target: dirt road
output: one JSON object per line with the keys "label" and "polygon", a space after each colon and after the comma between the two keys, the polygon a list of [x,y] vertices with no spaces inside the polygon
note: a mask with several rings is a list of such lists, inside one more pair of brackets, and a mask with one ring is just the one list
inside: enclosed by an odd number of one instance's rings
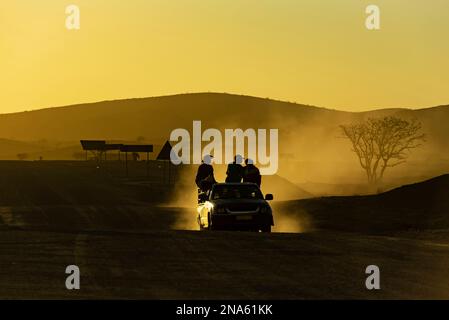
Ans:
{"label": "dirt road", "polygon": [[[449,298],[448,268],[449,264],[449,238],[446,233],[441,236],[423,234],[390,237],[328,231],[290,234],[285,233],[207,232],[172,230],[178,220],[192,215],[187,209],[162,207],[151,202],[125,201],[132,192],[110,181],[104,184],[101,176],[90,180],[85,175],[70,173],[70,184],[65,183],[64,170],[30,167],[15,171],[1,163],[0,169],[7,169],[1,177],[0,200],[0,298],[70,298],[213,299],[288,299],[361,298]],[[370,291],[365,288],[365,268],[372,264],[379,266],[381,273],[381,291]],[[81,270],[81,290],[71,291],[65,289],[65,267],[76,264]],[[88,192],[95,189],[106,193],[90,197]]]}
{"label": "dirt road", "polygon": [[[216,232],[170,231],[162,226],[171,219],[159,219],[160,225],[148,230],[135,226],[127,229],[119,227],[128,219],[134,221],[135,211],[118,210],[112,214],[121,214],[122,220],[116,217],[115,227],[95,224],[94,208],[90,208],[91,222],[88,229],[78,224],[61,231],[59,226],[36,226],[23,214],[20,221],[0,226],[0,298],[66,298],[215,299],[230,298],[255,299],[374,298],[449,298],[449,284],[446,280],[449,261],[449,243],[439,240],[419,240],[360,235],[345,233],[317,232],[301,234],[263,234],[240,232]],[[374,292],[365,289],[365,267],[371,264],[379,265],[381,272],[381,290]],[[65,267],[72,264],[79,266],[81,273],[81,291],[69,291],[65,289]],[[159,209],[158,215],[175,215],[173,209]],[[87,214],[80,213],[80,221]],[[70,221],[77,221],[76,216],[72,216]],[[103,228],[95,231],[95,225]],[[7,220],[2,212],[2,221]]]}

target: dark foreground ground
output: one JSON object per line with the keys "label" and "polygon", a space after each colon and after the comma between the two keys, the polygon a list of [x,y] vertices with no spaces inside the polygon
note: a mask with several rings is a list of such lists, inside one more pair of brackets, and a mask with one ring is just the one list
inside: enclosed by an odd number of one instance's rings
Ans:
{"label": "dark foreground ground", "polygon": [[[443,230],[390,230],[389,234],[377,234],[349,232],[330,227],[304,233],[277,233],[269,234],[237,232],[202,232],[173,230],[179,220],[184,221],[193,215],[191,209],[165,207],[158,204],[169,192],[164,187],[126,179],[117,179],[111,174],[92,169],[88,163],[56,163],[0,162],[0,298],[76,298],[207,299],[261,299],[394,298],[449,298],[449,233]],[[379,265],[381,272],[381,290],[373,292],[365,288],[365,267],[372,264]],[[81,291],[69,291],[65,289],[65,267],[72,264],[79,266],[81,273]],[[307,216],[313,226],[313,211]],[[278,207],[291,208],[291,202]],[[147,192],[153,196],[144,197]]]}
{"label": "dark foreground ground", "polygon": [[[45,232],[9,230],[0,233],[0,245],[1,251],[0,274],[1,298],[128,298],[151,299],[262,299],[385,298],[449,298],[448,272],[449,258],[449,242],[414,240],[321,232],[306,234],[276,234],[268,235],[244,233],[205,233],[176,231],[151,231],[146,233],[106,232]],[[366,265],[377,264],[381,271],[381,291],[367,291],[364,286]],[[81,271],[81,291],[69,291],[65,289],[65,267],[70,264],[77,264]]]}

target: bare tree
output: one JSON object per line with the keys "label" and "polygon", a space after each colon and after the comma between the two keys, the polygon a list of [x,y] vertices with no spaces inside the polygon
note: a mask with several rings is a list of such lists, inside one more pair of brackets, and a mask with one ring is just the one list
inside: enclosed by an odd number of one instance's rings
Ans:
{"label": "bare tree", "polygon": [[382,179],[387,168],[397,166],[405,162],[411,149],[418,148],[425,139],[425,135],[421,133],[421,125],[418,121],[414,120],[409,121],[395,117],[390,116],[376,119],[371,118],[364,122],[353,124],[340,126],[345,137],[351,141],[352,145],[352,149],[358,157],[361,166],[366,172],[369,183],[374,185],[379,183]]}

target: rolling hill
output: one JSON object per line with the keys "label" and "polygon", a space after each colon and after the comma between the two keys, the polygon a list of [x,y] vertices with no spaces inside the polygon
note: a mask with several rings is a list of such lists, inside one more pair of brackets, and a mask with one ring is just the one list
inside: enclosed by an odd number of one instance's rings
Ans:
{"label": "rolling hill", "polygon": [[413,116],[422,121],[427,129],[431,130],[433,138],[446,137],[449,132],[449,128],[446,124],[449,117],[449,106],[415,110],[403,109],[384,109],[375,111],[355,113],[339,111],[299,104],[246,96],[216,93],[198,93],[146,98],[109,101],[43,109],[31,111],[0,115],[0,137],[25,141],[42,139],[57,140],[78,140],[82,137],[89,138],[101,137],[107,139],[132,139],[140,135],[163,140],[171,130],[179,127],[190,128],[193,120],[203,120],[204,126],[222,128],[228,126],[245,128],[250,127],[268,128],[274,125],[280,125],[283,130],[300,130],[312,126],[320,126],[324,132],[337,124],[364,118],[394,114],[406,117]]}
{"label": "rolling hill", "polygon": [[365,233],[391,233],[409,231],[416,231],[444,229],[449,229],[449,200],[447,196],[449,188],[449,173],[429,180],[400,187],[378,195],[358,196],[326,197],[286,202],[277,204],[277,208],[297,219],[305,221],[315,228]]}
{"label": "rolling hill", "polygon": [[[197,93],[158,97],[110,101],[44,109],[33,111],[0,115],[0,138],[30,143],[34,141],[63,142],[66,150],[59,153],[54,150],[60,148],[54,146],[51,152],[45,153],[52,159],[66,159],[79,148],[78,140],[83,139],[134,140],[138,137],[145,137],[146,142],[160,144],[167,140],[172,129],[181,128],[191,129],[193,120],[202,120],[203,128],[279,128],[280,170],[281,175],[296,183],[309,181],[333,184],[338,183],[360,183],[364,178],[348,142],[343,138],[339,130],[339,125],[372,117],[395,115],[405,118],[415,118],[422,122],[423,130],[427,136],[427,142],[423,147],[412,153],[409,164],[393,169],[397,176],[430,177],[449,171],[449,145],[447,139],[449,132],[449,106],[443,106],[416,110],[392,108],[366,112],[354,113],[254,97],[217,93]],[[9,152],[6,144],[0,144],[2,160],[16,158],[17,148]],[[30,152],[37,156],[34,149],[26,152]]]}

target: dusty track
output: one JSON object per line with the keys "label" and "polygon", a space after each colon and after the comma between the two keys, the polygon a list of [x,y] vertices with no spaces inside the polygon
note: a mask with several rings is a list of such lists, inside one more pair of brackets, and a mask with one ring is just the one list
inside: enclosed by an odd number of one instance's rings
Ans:
{"label": "dusty track", "polygon": [[[260,299],[367,298],[449,298],[449,283],[447,273],[449,262],[449,242],[447,236],[436,238],[422,234],[420,238],[376,236],[334,231],[323,231],[299,234],[265,234],[238,232],[203,232],[170,230],[177,218],[191,214],[183,209],[158,207],[155,203],[143,203],[136,200],[126,201],[112,192],[128,195],[129,190],[111,182],[103,186],[102,177],[84,181],[88,176],[70,174],[71,186],[64,184],[66,167],[55,168],[22,167],[20,171],[10,165],[0,164],[0,169],[4,169],[2,191],[0,217],[0,298],[105,298],[218,299],[231,298]],[[380,267],[382,290],[374,292],[365,289],[365,267],[373,263]],[[65,267],[70,264],[79,265],[81,272],[81,291],[69,291],[65,289]],[[91,187],[111,192],[98,198],[90,197],[90,204],[77,200]],[[47,197],[36,197],[43,190],[53,190],[43,193]],[[114,197],[108,205],[105,196]]]}
{"label": "dusty track", "polygon": [[[324,232],[307,234],[265,234],[175,231],[148,232],[144,233],[95,231],[87,232],[64,232],[4,230],[0,233],[1,260],[0,265],[0,297],[5,298],[147,298],[167,299],[180,298],[204,299],[209,298],[282,299],[311,298],[448,298],[449,286],[447,282],[447,266],[449,262],[449,245],[443,243],[380,237],[366,237],[349,234],[337,234]],[[382,290],[375,292],[364,289],[364,268],[370,264],[378,264],[382,272],[381,284]],[[65,277],[64,270],[68,264],[77,264],[81,270],[81,291],[67,291],[64,286]]]}

